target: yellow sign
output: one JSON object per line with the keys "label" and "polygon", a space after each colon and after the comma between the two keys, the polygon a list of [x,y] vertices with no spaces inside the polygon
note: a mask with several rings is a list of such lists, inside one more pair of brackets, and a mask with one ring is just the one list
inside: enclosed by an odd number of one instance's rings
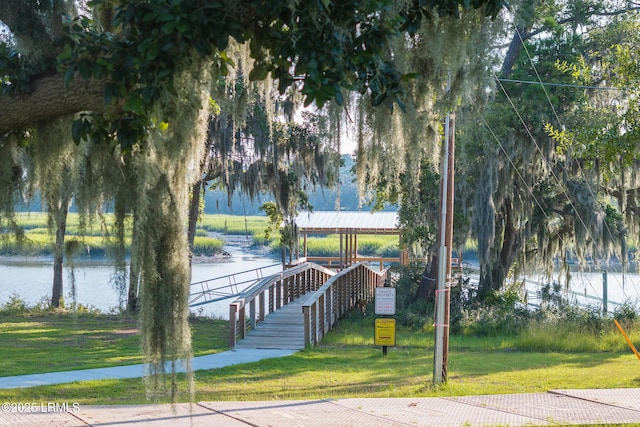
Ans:
{"label": "yellow sign", "polygon": [[382,346],[394,346],[396,338],[396,320],[391,318],[376,318],[375,321],[375,328],[374,341],[375,345]]}

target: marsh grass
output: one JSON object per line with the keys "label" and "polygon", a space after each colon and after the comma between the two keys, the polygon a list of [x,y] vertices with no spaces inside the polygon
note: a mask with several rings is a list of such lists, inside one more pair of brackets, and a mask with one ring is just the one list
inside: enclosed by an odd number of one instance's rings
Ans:
{"label": "marsh grass", "polygon": [[[268,222],[267,216],[242,216],[219,214],[207,214],[202,217],[197,225],[194,253],[198,255],[212,254],[222,249],[222,240],[211,238],[208,233],[213,232],[231,235],[250,235],[254,245],[270,247],[272,252],[279,253],[279,233],[272,233],[269,239],[264,238]],[[12,235],[5,235],[0,242],[0,254],[32,256],[39,255],[51,255],[53,237],[47,226],[47,218],[45,213],[18,213],[17,223],[24,228],[26,239],[20,246]],[[103,236],[101,225],[97,223],[90,224],[82,229],[80,225],[80,217],[75,213],[69,213],[66,240],[77,238],[84,251],[79,256],[109,256],[110,244]],[[360,235],[358,239],[359,254],[364,256],[397,257],[399,252],[397,236]],[[338,235],[308,236],[308,254],[316,256],[338,256],[340,249],[340,239]],[[107,213],[104,220],[108,228],[115,222],[113,215]],[[126,245],[128,251],[131,244],[130,225],[127,225]]]}
{"label": "marsh grass", "polygon": [[221,251],[224,245],[224,241],[216,238],[195,235],[194,242],[193,253],[196,255],[204,255],[211,256]]}
{"label": "marsh grass", "polygon": [[[379,236],[373,235],[360,235],[358,238],[358,254],[368,256],[398,256],[399,251],[398,246],[398,240],[397,236],[389,236],[383,235]],[[307,239],[308,255],[319,256],[334,256],[340,253],[340,237],[337,235],[328,235],[323,237],[316,237],[312,236]]]}
{"label": "marsh grass", "polygon": [[262,233],[263,235],[268,222],[267,216],[243,216],[220,214],[208,214],[203,216],[199,222],[198,227],[209,231],[213,231],[228,234],[246,234],[253,235]]}
{"label": "marsh grass", "polygon": [[[16,214],[18,223],[25,231],[25,240],[18,244],[14,235],[3,235],[0,241],[0,255],[46,256],[53,254],[53,236],[47,226],[47,217],[45,213],[33,212]],[[96,223],[90,224],[84,228],[80,226],[80,216],[75,213],[69,213],[65,240],[70,241],[76,239],[79,243],[78,247],[82,249],[76,256],[101,257],[108,256],[111,252],[111,243],[104,237],[101,224]],[[194,242],[194,253],[198,255],[210,255],[220,251],[225,243],[221,240],[207,236],[207,232],[211,230],[224,229],[225,220],[231,224],[230,234],[244,234],[244,217],[225,216],[225,218],[220,218],[216,215],[205,215],[201,225],[196,229],[196,238]],[[251,226],[250,233],[259,229],[258,225],[267,221],[260,217],[247,217],[247,221]],[[125,244],[129,252],[131,244],[131,227],[127,224]],[[105,217],[105,224],[109,227],[115,222],[114,215],[108,214]]]}

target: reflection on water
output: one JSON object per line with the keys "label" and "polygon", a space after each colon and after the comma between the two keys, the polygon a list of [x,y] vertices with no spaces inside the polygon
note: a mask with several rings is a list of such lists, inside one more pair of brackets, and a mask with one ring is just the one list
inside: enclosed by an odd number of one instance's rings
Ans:
{"label": "reflection on water", "polygon": [[[0,260],[0,305],[5,304],[12,295],[16,294],[29,305],[35,305],[44,299],[50,300],[53,277],[53,261],[49,259],[22,259],[6,257]],[[117,289],[112,278],[115,269],[104,260],[99,261],[83,261],[75,263],[74,271],[77,303],[106,312],[117,309],[126,298],[126,290],[123,294]],[[273,258],[242,253],[238,250],[230,250],[231,258],[212,262],[195,262],[192,267],[192,282],[196,282],[272,265],[279,261]],[[224,318],[228,318],[229,299],[192,309],[197,314]],[[71,282],[69,275],[70,270],[65,266],[64,281],[64,297],[68,302],[71,298],[70,294]],[[279,268],[271,268],[266,275],[277,272]]]}

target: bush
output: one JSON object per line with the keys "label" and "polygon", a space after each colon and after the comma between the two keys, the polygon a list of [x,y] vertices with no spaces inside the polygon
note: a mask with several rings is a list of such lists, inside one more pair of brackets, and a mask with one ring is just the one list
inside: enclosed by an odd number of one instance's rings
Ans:
{"label": "bush", "polygon": [[638,320],[638,310],[637,303],[633,304],[627,301],[620,306],[615,308],[613,318],[616,320],[622,325],[624,329],[631,329],[637,324]]}
{"label": "bush", "polygon": [[0,312],[11,315],[20,314],[26,312],[27,308],[26,302],[22,299],[14,292],[9,298],[7,302],[0,307]]}
{"label": "bush", "polygon": [[[516,290],[494,292],[481,301],[474,295],[461,291],[461,286],[451,287],[450,334],[482,336],[510,336],[514,338],[514,347],[522,351],[553,351],[570,352],[623,351],[625,344],[613,324],[611,314],[603,314],[600,306],[581,307],[573,304],[565,298],[562,288],[556,284],[547,287],[543,292],[543,304],[536,310],[529,309],[521,300]],[[399,269],[400,278],[396,281],[397,295],[397,319],[399,324],[415,330],[433,324],[433,303],[414,299],[424,268],[424,263],[414,262]],[[614,310],[613,317],[621,323],[626,330],[632,330],[640,324],[638,306],[628,302]]]}
{"label": "bush", "polygon": [[423,329],[426,325],[433,324],[434,318],[434,308],[433,303],[422,300],[415,299],[415,295],[424,269],[424,264],[420,262],[413,262],[400,268],[396,274],[399,274],[399,278],[396,282],[396,309],[397,313],[396,317],[400,325],[403,325],[415,330]]}
{"label": "bush", "polygon": [[532,313],[524,306],[520,304],[518,293],[511,291],[499,293],[497,292],[490,295],[482,304],[475,302],[468,308],[462,308],[461,314],[458,321],[453,324],[453,329],[458,332],[480,336],[513,335],[520,333],[527,328],[532,317]]}

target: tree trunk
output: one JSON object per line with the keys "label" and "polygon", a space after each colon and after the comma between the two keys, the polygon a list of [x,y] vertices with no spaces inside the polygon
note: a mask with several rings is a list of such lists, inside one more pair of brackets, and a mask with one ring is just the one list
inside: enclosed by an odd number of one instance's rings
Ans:
{"label": "tree trunk", "polygon": [[64,251],[66,227],[69,202],[68,198],[66,198],[62,201],[60,209],[53,213],[55,220],[56,231],[54,253],[54,271],[52,292],[51,305],[55,308],[59,308],[63,292],[63,269]]}
{"label": "tree trunk", "polygon": [[516,30],[512,38],[504,58],[500,73],[500,76],[505,78],[511,75],[513,68],[517,59],[519,55],[522,50],[523,44],[522,42],[526,36],[525,35],[530,27],[525,27],[524,25],[516,26]]}
{"label": "tree trunk", "polygon": [[496,219],[496,228],[500,223],[504,223],[502,237],[502,245],[499,252],[498,257],[493,257],[495,260],[487,266],[486,270],[481,274],[478,292],[478,298],[483,299],[491,293],[500,289],[504,282],[508,272],[515,261],[525,239],[524,232],[524,228],[516,228],[513,216],[513,206],[510,199],[506,199],[502,208],[503,212]]}
{"label": "tree trunk", "polygon": [[136,267],[132,260],[130,267],[129,283],[127,299],[127,312],[132,313],[138,313],[140,308],[139,303],[139,271]]}
{"label": "tree trunk", "polygon": [[414,299],[419,300],[423,300],[427,302],[433,302],[435,299],[435,293],[437,282],[437,277],[438,257],[436,253],[431,257],[431,262],[425,268],[421,277],[418,287],[415,292]]}
{"label": "tree trunk", "polygon": [[189,255],[191,260],[193,253],[197,222],[199,217],[200,211],[200,206],[201,194],[203,186],[203,180],[199,180],[194,183],[192,187],[190,204],[189,208],[188,225],[188,233],[187,235],[188,239]]}
{"label": "tree trunk", "polygon": [[[138,313],[140,308],[139,294],[140,284],[140,268],[136,260],[137,258],[134,254],[137,243],[136,239],[132,239],[132,252],[129,269],[129,284],[127,298],[127,311],[130,313]],[[133,225],[132,229],[135,230],[137,220],[135,215],[133,215]]]}

